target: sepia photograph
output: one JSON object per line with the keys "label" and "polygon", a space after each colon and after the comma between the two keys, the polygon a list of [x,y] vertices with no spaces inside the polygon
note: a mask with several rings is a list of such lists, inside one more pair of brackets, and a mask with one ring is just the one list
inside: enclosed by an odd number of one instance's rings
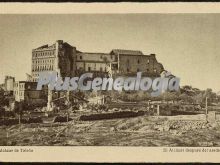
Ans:
{"label": "sepia photograph", "polygon": [[156,13],[90,14],[0,14],[0,67],[0,146],[7,146],[123,146],[154,147],[220,147],[220,53],[219,42],[220,44],[220,22],[218,13]]}

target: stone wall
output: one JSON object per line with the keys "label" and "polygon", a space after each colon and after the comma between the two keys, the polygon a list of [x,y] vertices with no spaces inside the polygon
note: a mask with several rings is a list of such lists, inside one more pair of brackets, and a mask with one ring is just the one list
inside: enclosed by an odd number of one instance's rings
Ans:
{"label": "stone wall", "polygon": [[160,74],[163,70],[163,66],[159,63],[157,61],[154,55],[141,55],[137,56],[133,55],[120,55],[119,58],[119,69],[120,73],[130,73],[134,72],[134,73],[142,71],[143,72],[151,73],[155,73]]}

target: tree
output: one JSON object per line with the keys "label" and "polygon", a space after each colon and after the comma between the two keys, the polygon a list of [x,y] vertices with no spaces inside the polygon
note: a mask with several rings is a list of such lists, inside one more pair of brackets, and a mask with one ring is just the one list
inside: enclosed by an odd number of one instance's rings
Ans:
{"label": "tree", "polygon": [[178,93],[176,92],[170,92],[166,91],[168,92],[164,92],[161,97],[164,99],[162,100],[169,101],[176,101],[178,98]]}
{"label": "tree", "polygon": [[0,106],[0,117],[3,117],[4,119],[5,115],[5,108],[4,108]]}
{"label": "tree", "polygon": [[197,103],[201,104],[203,101],[203,93],[201,92],[199,93],[194,96],[193,97],[194,102]]}
{"label": "tree", "polygon": [[22,118],[23,112],[23,111],[27,105],[25,101],[21,101],[19,102],[15,101],[14,112],[18,115],[20,120],[19,122],[19,124]]}
{"label": "tree", "polygon": [[3,91],[0,87],[0,106],[5,106],[3,105],[4,103],[5,98],[4,93],[4,89]]}
{"label": "tree", "polygon": [[192,97],[186,94],[187,93],[183,93],[181,94],[180,94],[179,98],[185,102],[189,102],[187,103],[193,102],[193,101]]}
{"label": "tree", "polygon": [[215,99],[216,101],[216,95],[217,97],[216,93],[212,92],[212,90],[213,89],[207,88],[204,93],[203,96],[203,103],[205,101],[206,97],[207,97],[209,101],[209,105],[212,101],[213,103]]}

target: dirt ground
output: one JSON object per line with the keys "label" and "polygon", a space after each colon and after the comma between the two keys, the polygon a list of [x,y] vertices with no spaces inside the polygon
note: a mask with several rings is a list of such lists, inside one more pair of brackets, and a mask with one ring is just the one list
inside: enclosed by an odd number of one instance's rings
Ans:
{"label": "dirt ground", "polygon": [[220,146],[220,123],[207,123],[203,119],[204,117],[200,115],[194,115],[192,116],[188,115],[186,116],[154,117],[146,116],[131,118],[109,120],[91,121],[78,121],[74,120],[66,123],[40,124],[27,124],[8,126],[0,126],[0,145],[3,146],[7,145],[16,146],[52,146],[56,145],[63,146],[189,146],[194,147],[205,146]]}

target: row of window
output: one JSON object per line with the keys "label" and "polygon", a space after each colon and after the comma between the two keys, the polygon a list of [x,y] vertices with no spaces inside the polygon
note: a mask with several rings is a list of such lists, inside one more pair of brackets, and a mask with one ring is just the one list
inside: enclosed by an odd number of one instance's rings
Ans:
{"label": "row of window", "polygon": [[[151,63],[150,62],[149,58],[147,61],[147,64]],[[138,65],[140,62],[139,58],[137,61]],[[131,62],[129,61],[131,60],[127,59],[127,63]]]}
{"label": "row of window", "polygon": [[38,79],[37,78],[33,78],[33,80],[35,83]]}
{"label": "row of window", "polygon": [[33,57],[37,57],[48,56],[55,55],[55,50],[51,51],[47,51],[37,52],[33,52]]}
{"label": "row of window", "polygon": [[[96,70],[94,71],[99,71],[97,70],[96,69],[92,70],[92,68],[91,67],[88,67],[87,71],[92,71]],[[103,71],[103,69],[101,66],[99,70],[100,71]],[[141,71],[138,67],[136,71],[139,72]],[[130,68],[127,68],[127,72],[130,72]],[[105,66],[104,70],[106,73],[107,70]],[[154,68],[154,72],[157,72],[156,68],[155,70]],[[149,72],[149,69],[146,69],[147,72]],[[81,69],[82,69],[82,67],[78,68]],[[77,69],[77,68],[76,67],[76,69]]]}
{"label": "row of window", "polygon": [[44,65],[42,66],[33,66],[32,71],[46,71],[53,70],[54,69],[53,65]]}
{"label": "row of window", "polygon": [[[102,72],[103,71],[103,67],[100,67],[99,70],[95,68],[92,70],[93,69],[89,66],[88,65],[87,71],[101,71]],[[76,66],[76,70],[82,70],[84,68],[81,67],[77,68]],[[105,73],[107,70],[107,68],[105,66],[104,69]]]}
{"label": "row of window", "polygon": [[[76,58],[79,58],[81,61],[83,59],[82,55],[81,55]],[[103,58],[107,56],[100,55],[100,58],[103,59],[105,59]],[[110,58],[113,59],[113,55],[111,55]]]}
{"label": "row of window", "polygon": [[24,91],[14,91],[14,94],[17,95],[19,94],[19,96],[24,96]]}
{"label": "row of window", "polygon": [[16,84],[13,86],[18,87],[19,84],[19,88],[24,88],[25,84],[14,83]]}
{"label": "row of window", "polygon": [[54,63],[54,59],[48,59],[40,60],[42,59],[38,60],[33,60],[33,62],[31,63],[36,64],[45,64],[43,63],[47,64],[50,63]]}
{"label": "row of window", "polygon": [[[88,71],[92,71],[91,67],[88,67]],[[102,73],[103,69],[101,66],[99,70],[100,71],[101,71]],[[106,73],[107,70],[105,66],[104,70]],[[95,69],[95,71],[99,71],[97,70]]]}
{"label": "row of window", "polygon": [[[138,68],[137,67],[137,72],[138,72],[142,71]],[[131,69],[127,68],[127,72],[130,72],[130,70]],[[155,70],[154,68],[154,72],[157,72],[156,68]],[[149,72],[149,69],[146,69],[147,72]]]}

